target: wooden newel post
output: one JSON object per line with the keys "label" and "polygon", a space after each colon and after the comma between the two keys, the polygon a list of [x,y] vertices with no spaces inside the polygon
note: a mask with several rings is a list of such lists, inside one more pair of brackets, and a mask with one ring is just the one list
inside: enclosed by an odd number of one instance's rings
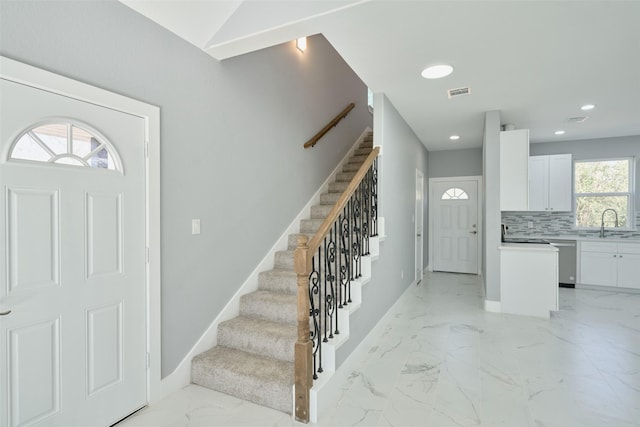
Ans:
{"label": "wooden newel post", "polygon": [[310,339],[309,318],[310,305],[309,298],[309,278],[311,267],[311,258],[308,252],[308,236],[298,236],[298,244],[294,256],[294,269],[297,275],[297,341],[295,345],[295,367],[294,382],[295,404],[295,419],[300,422],[308,423],[309,419],[310,388],[312,387],[312,343]]}

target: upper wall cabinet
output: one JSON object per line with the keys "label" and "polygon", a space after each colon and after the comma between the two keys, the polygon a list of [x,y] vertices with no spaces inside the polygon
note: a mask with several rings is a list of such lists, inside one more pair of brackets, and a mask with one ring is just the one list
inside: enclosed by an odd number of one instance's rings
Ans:
{"label": "upper wall cabinet", "polygon": [[529,157],[529,210],[534,211],[572,211],[572,158],[570,154],[562,154],[560,155],[535,156]]}
{"label": "upper wall cabinet", "polygon": [[528,173],[529,163],[529,129],[520,129],[518,130],[504,131],[500,132],[500,206],[502,211],[525,211],[529,210],[529,177]]}

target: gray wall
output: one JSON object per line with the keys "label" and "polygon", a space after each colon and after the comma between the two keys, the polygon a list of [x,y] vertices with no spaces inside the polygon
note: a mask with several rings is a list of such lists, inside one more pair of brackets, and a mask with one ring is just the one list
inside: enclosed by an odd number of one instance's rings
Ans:
{"label": "gray wall", "polygon": [[[429,153],[398,113],[388,99],[382,95],[376,95],[374,111],[374,144],[382,146],[382,156],[380,160],[380,209],[386,225],[386,240],[380,244],[380,258],[373,263],[371,282],[363,287],[361,307],[350,318],[350,339],[337,351],[337,361],[340,365],[414,280],[415,262],[415,251],[414,246],[415,224],[411,221],[415,211],[415,181],[416,169],[421,170],[425,177],[425,195],[428,195],[427,180],[427,167]],[[427,251],[428,239],[426,233],[428,221],[425,214],[423,227],[425,233],[424,266],[427,266],[428,255]],[[427,201],[425,196],[425,213],[427,212]],[[403,271],[404,278],[400,279]]]}
{"label": "gray wall", "polygon": [[483,167],[482,148],[472,148],[470,149],[451,150],[439,151],[430,151],[428,169],[430,178],[443,177],[474,176],[482,176]]}
{"label": "gray wall", "polygon": [[492,301],[500,301],[500,260],[498,247],[501,241],[500,226],[501,219],[500,202],[500,121],[501,115],[499,111],[490,111],[485,114],[483,149],[484,190],[483,213],[484,231],[483,238],[483,259],[482,266],[485,289],[486,299]]}
{"label": "gray wall", "polygon": [[[300,54],[290,43],[220,62],[116,1],[20,2],[0,1],[0,53],[5,56],[161,107],[162,327],[162,376],[171,373],[348,150],[372,119],[367,107],[367,88],[322,36],[311,37],[305,54]],[[304,150],[301,145],[353,100],[357,108],[314,149]],[[202,234],[193,237],[190,233],[191,218],[202,219]]]}
{"label": "gray wall", "polygon": [[635,183],[635,201],[636,211],[640,211],[640,135],[600,139],[596,139],[569,141],[545,143],[534,143],[530,144],[530,155],[542,155],[571,153],[574,160],[603,159],[621,157],[635,157],[636,182]]}

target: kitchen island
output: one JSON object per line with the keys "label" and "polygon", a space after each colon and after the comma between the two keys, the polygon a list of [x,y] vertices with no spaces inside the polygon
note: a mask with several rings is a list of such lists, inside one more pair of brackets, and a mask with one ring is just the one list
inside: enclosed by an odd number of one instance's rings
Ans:
{"label": "kitchen island", "polygon": [[503,243],[499,246],[501,267],[501,296],[500,311],[506,313],[548,318],[550,317],[550,311],[557,311],[559,306],[558,299],[558,248],[547,244],[513,243]]}

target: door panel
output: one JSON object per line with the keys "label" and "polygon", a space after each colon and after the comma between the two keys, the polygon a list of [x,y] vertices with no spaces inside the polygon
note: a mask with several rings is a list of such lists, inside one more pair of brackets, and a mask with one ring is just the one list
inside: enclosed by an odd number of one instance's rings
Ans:
{"label": "door panel", "polygon": [[[60,409],[60,329],[60,318],[24,327],[14,329],[9,331],[9,354],[10,390],[9,399],[11,403],[11,419],[8,425],[15,426],[29,425],[58,413]],[[28,406],[22,402],[29,402]]]}
{"label": "door panel", "polygon": [[478,242],[477,181],[451,181],[449,182],[438,182],[433,184],[434,244],[433,269],[437,271],[443,271],[478,274]]}
{"label": "door panel", "polygon": [[88,395],[90,396],[105,388],[122,381],[123,344],[122,329],[122,301],[120,303],[97,309],[89,310],[87,314],[88,348],[87,356],[88,376]]}
{"label": "door panel", "polygon": [[87,240],[87,250],[86,257],[88,277],[104,274],[122,274],[122,268],[122,194],[109,195],[88,193],[85,207],[87,230],[86,234]]}
{"label": "door panel", "polygon": [[54,190],[44,190],[20,188],[7,188],[8,216],[7,220],[9,255],[9,292],[29,292],[33,287],[54,286],[59,284],[59,250],[60,232],[58,220],[59,207],[58,202],[58,192]]}

